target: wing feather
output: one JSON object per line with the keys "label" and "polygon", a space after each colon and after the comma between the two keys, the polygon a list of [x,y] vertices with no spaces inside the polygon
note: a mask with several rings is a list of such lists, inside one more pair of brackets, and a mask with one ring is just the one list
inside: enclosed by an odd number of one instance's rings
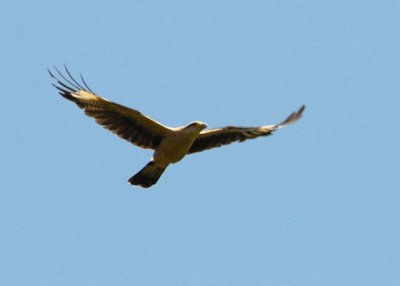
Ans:
{"label": "wing feather", "polygon": [[243,127],[229,126],[221,128],[217,128],[203,131],[200,134],[195,140],[187,153],[189,154],[206,150],[230,144],[234,142],[242,142],[248,139],[253,139],[262,136],[267,136],[271,135],[273,131],[279,128],[283,127],[296,121],[301,117],[305,108],[304,104],[298,111],[294,112],[281,122],[274,125],[254,127]]}
{"label": "wing feather", "polygon": [[49,70],[49,74],[58,82],[52,85],[59,90],[59,94],[65,98],[76,103],[78,107],[84,109],[85,114],[95,119],[96,122],[117,135],[135,145],[147,149],[155,149],[160,143],[163,137],[172,131],[172,129],[163,125],[138,111],[110,101],[95,94],[87,85],[81,76],[85,88],[74,79],[65,66],[65,69],[69,77],[64,76],[56,67],[55,69],[59,75],[65,82],[62,81],[58,78]]}

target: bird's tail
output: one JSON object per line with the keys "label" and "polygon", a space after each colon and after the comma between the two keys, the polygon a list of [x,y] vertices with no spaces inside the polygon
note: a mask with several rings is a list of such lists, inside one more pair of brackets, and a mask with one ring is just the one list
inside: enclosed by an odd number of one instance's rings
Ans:
{"label": "bird's tail", "polygon": [[133,185],[138,185],[142,187],[147,188],[153,185],[158,181],[162,174],[165,170],[167,166],[161,166],[157,165],[154,161],[150,161],[144,168],[128,180],[129,183]]}

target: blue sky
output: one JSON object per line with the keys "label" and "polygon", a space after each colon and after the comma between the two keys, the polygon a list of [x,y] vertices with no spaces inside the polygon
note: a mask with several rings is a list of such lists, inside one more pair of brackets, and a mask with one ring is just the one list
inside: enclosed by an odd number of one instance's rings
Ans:
{"label": "blue sky", "polygon": [[[400,1],[61,1],[4,1],[0,1],[0,70],[1,119],[0,162],[0,285],[400,285],[399,177],[400,35]],[[147,190],[131,187],[126,181],[149,161],[153,153],[131,145],[97,125],[73,104],[58,95],[46,70],[54,64],[60,67],[66,63],[74,76],[82,73],[90,87],[101,96],[136,109],[169,126],[182,126],[196,119],[205,122],[212,128],[228,125],[260,125],[277,123],[303,104],[307,105],[304,117],[297,123],[278,131],[272,136],[188,156],[180,163],[169,167],[157,185]]]}

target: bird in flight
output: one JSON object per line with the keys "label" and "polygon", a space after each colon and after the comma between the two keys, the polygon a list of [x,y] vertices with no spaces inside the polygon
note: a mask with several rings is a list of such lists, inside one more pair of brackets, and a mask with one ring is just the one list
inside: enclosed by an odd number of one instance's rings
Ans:
{"label": "bird in flight", "polygon": [[183,159],[185,155],[203,151],[236,142],[242,142],[248,139],[271,135],[273,131],[296,121],[301,117],[305,107],[304,105],[298,110],[290,115],[279,124],[254,127],[244,127],[230,126],[206,130],[207,124],[197,121],[192,122],[185,126],[174,128],[168,127],[143,114],[138,111],[110,101],[97,95],[90,89],[81,75],[81,84],[77,81],[65,66],[66,75],[62,73],[54,66],[57,76],[48,69],[49,74],[57,82],[51,84],[58,89],[60,95],[76,104],[83,109],[86,115],[94,118],[97,123],[122,138],[137,146],[147,149],[153,149],[154,153],[150,162],[142,169],[128,180],[130,184],[147,188],[157,183],[159,179],[169,164],[175,163]]}

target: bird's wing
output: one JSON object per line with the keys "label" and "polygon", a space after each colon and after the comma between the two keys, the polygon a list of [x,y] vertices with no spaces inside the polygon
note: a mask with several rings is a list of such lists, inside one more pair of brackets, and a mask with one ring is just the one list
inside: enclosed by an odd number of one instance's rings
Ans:
{"label": "bird's wing", "polygon": [[59,90],[59,94],[65,98],[76,103],[80,108],[84,109],[86,115],[94,118],[96,122],[120,137],[140,147],[147,149],[155,149],[159,144],[164,136],[173,131],[171,129],[144,115],[138,111],[118,104],[110,101],[95,94],[87,85],[81,76],[84,87],[74,79],[65,67],[68,78],[61,73],[56,67],[57,74],[65,81],[63,82],[58,78],[49,70],[50,75],[58,82],[52,85]]}
{"label": "bird's wing", "polygon": [[223,145],[227,145],[237,141],[242,142],[248,139],[252,139],[256,138],[260,136],[266,136],[271,135],[273,131],[284,126],[292,123],[296,121],[301,117],[305,108],[304,104],[298,111],[294,112],[283,121],[281,123],[274,125],[254,127],[240,127],[230,126],[202,131],[193,143],[188,152],[189,154],[206,150],[213,148],[219,147]]}

